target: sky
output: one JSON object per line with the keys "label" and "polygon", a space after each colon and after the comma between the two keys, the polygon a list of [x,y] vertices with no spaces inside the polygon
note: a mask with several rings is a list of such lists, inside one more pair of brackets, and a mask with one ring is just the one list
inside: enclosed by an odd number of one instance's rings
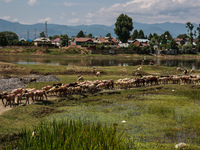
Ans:
{"label": "sky", "polygon": [[200,0],[0,0],[0,19],[2,19],[14,22],[18,22],[24,24],[30,24],[43,23],[46,21],[49,23],[65,25],[90,25],[94,24],[111,25],[115,24],[117,17],[122,13],[126,14],[133,19],[133,23],[135,22],[146,23],[150,24],[157,23],[171,22],[184,23],[188,22],[200,24]]}

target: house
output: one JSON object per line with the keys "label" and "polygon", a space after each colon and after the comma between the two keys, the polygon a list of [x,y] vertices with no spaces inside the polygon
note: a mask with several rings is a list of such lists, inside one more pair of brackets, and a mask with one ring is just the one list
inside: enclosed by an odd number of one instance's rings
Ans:
{"label": "house", "polygon": [[46,44],[51,44],[51,40],[49,38],[41,37],[42,38],[38,38],[34,40],[34,45],[36,46],[40,46]]}
{"label": "house", "polygon": [[74,42],[75,44],[76,45],[80,45],[84,43],[85,44],[93,44],[93,39],[89,38],[74,38],[73,44]]}
{"label": "house", "polygon": [[98,37],[95,41],[94,39],[94,43],[97,44],[104,44],[106,48],[108,46],[111,47],[117,47],[118,43],[118,42],[115,38],[109,37]]}
{"label": "house", "polygon": [[135,39],[137,40],[133,40],[132,44],[136,45],[134,46],[144,47],[149,46],[147,47],[151,46],[149,44],[149,40],[147,39]]}
{"label": "house", "polygon": [[173,40],[177,43],[177,44],[182,46],[183,45],[188,44],[188,40],[184,38],[177,38]]}
{"label": "house", "polygon": [[62,42],[60,38],[55,38],[57,39],[52,40],[52,44],[56,46],[60,47],[61,43]]}

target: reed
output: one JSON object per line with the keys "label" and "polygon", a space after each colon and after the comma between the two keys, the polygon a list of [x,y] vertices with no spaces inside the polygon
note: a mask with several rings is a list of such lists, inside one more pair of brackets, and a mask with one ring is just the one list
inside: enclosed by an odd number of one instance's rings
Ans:
{"label": "reed", "polygon": [[18,141],[16,146],[10,146],[6,149],[10,149],[17,148],[15,149],[25,150],[29,149],[34,150],[53,150],[58,149],[69,150],[67,149],[74,150],[92,150],[99,149],[97,150],[114,149],[128,149],[129,145],[127,140],[123,139],[122,134],[117,134],[116,126],[112,126],[104,125],[100,122],[96,123],[90,123],[79,120],[77,121],[70,120],[64,121],[59,121],[59,122],[54,120],[53,122],[44,122],[40,125],[36,127],[33,131],[24,129],[21,133]]}

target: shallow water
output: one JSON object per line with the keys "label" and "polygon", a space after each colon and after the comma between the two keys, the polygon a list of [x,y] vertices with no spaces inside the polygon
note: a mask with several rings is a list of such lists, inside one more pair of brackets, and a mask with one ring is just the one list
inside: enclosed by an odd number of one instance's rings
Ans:
{"label": "shallow water", "polygon": [[[141,58],[129,57],[80,57],[74,57],[51,58],[38,57],[34,56],[35,57],[29,56],[5,56],[0,56],[0,61],[13,63],[18,64],[41,64],[56,65],[75,66],[86,66],[90,67],[97,66],[132,66],[139,65],[142,59]],[[184,69],[200,69],[200,60],[195,58],[196,59],[176,59],[160,58],[156,57],[149,59],[145,57],[143,59],[145,63],[145,64],[149,64],[150,61],[153,61],[154,64],[163,66],[172,67],[180,67]]]}

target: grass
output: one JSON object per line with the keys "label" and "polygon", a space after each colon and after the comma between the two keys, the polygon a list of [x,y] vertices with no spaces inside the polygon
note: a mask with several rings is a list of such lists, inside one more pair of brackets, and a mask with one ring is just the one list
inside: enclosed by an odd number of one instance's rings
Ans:
{"label": "grass", "polygon": [[[59,121],[61,122],[54,121],[51,123],[43,123],[41,124],[33,130],[25,130],[21,132],[19,141],[17,142],[16,147],[17,149],[26,150],[26,149],[30,149],[34,150],[35,149],[39,150],[39,149],[43,150],[68,149],[92,150],[107,149],[127,149],[131,146],[127,143],[125,139],[122,139],[122,135],[116,133],[116,127],[114,126],[109,126],[105,125],[103,126],[100,122],[91,124],[89,123],[84,123],[81,121],[75,121],[69,120],[67,121]],[[16,148],[12,146],[11,146],[10,150],[11,149]]]}
{"label": "grass", "polygon": [[[25,128],[27,129],[27,133],[40,128],[40,123],[44,121],[51,124],[55,121],[59,123],[63,121],[72,120],[76,122],[80,120],[83,124],[86,123],[90,126],[94,123],[101,122],[102,126],[115,126],[117,135],[123,132],[123,139],[134,139],[134,142],[131,146],[132,149],[173,149],[175,144],[175,143],[184,142],[190,144],[190,149],[199,149],[200,139],[200,122],[199,120],[200,116],[199,85],[157,85],[159,86],[144,87],[132,89],[113,91],[106,91],[94,94],[77,95],[65,97],[54,98],[47,101],[41,101],[36,104],[24,106],[16,107],[11,110],[6,112],[0,116],[0,130],[1,146],[11,142],[15,143],[16,139],[19,139],[21,134],[21,130]],[[77,67],[55,66],[47,67],[47,65],[16,65],[19,67],[23,66],[35,71],[39,74],[54,74],[61,79],[61,83],[66,83],[75,82],[77,78],[77,74],[82,73],[85,80],[108,79],[116,80],[120,78],[133,78],[132,73],[139,66],[129,67],[98,67],[95,69],[102,71],[103,75],[101,77],[97,77],[92,74],[91,68],[87,67],[75,66]],[[144,65],[142,71],[146,74],[162,75],[177,74],[176,69],[160,66],[150,66]],[[54,82],[42,83],[32,83],[28,85],[28,87],[40,89],[44,86]],[[61,74],[57,75],[56,70]]]}

